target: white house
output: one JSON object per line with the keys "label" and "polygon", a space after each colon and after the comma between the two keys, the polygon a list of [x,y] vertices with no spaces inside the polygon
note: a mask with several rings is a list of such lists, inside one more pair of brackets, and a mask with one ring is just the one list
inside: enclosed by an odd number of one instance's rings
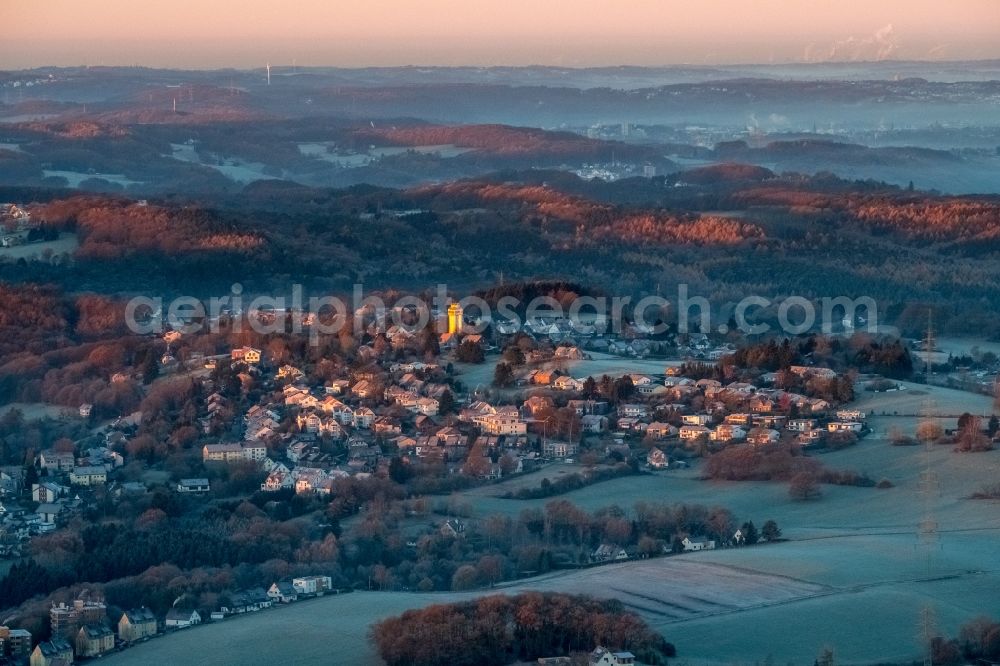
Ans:
{"label": "white house", "polygon": [[182,609],[172,608],[166,615],[165,625],[168,629],[171,628],[180,629],[196,625],[201,623],[201,618],[198,612],[192,609]]}
{"label": "white house", "polygon": [[859,422],[831,422],[826,425],[829,432],[845,432],[861,433],[863,426],[863,424]]}
{"label": "white house", "polygon": [[683,425],[679,430],[679,436],[681,440],[690,441],[696,440],[701,437],[707,437],[710,432],[707,427],[700,425]]}
{"label": "white house", "polygon": [[693,539],[686,536],[682,542],[685,552],[695,552],[705,550],[711,550],[715,548],[715,541],[703,538]]}
{"label": "white house", "polygon": [[790,419],[785,427],[790,431],[799,432],[808,432],[816,427],[816,419],[805,419],[801,418],[799,419]]}
{"label": "white house", "polygon": [[635,662],[635,656],[630,652],[625,651],[613,652],[602,647],[598,646],[589,656],[589,663],[593,666],[632,666]]}
{"label": "white house", "polygon": [[715,430],[710,433],[710,440],[718,442],[737,441],[741,441],[747,438],[747,432],[742,426],[726,423],[718,425]]}
{"label": "white house", "polygon": [[602,544],[592,553],[591,557],[592,561],[599,562],[603,562],[617,560],[627,560],[629,557],[624,548],[608,544]]}
{"label": "white house", "polygon": [[624,404],[620,406],[618,412],[620,416],[636,418],[642,418],[648,415],[648,407],[643,404],[629,403],[631,404]]}
{"label": "white house", "polygon": [[298,594],[320,595],[332,589],[332,578],[329,576],[316,575],[293,578],[292,585]]}
{"label": "white house", "polygon": [[276,582],[267,590],[267,596],[275,602],[286,603],[290,603],[296,601],[298,597],[298,593],[292,584],[288,582]]}

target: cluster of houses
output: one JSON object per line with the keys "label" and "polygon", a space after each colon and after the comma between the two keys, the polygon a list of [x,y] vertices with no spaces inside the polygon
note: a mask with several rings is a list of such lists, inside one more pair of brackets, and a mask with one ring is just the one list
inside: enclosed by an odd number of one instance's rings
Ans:
{"label": "cluster of houses", "polygon": [[[205,464],[254,462],[268,474],[261,486],[262,491],[293,489],[298,493],[330,494],[333,481],[344,476],[367,475],[385,469],[394,454],[413,461],[438,462],[457,472],[474,449],[489,457],[478,468],[482,478],[499,478],[502,474],[522,471],[538,455],[529,451],[527,429],[532,416],[516,406],[496,406],[480,401],[465,406],[455,418],[446,423],[439,413],[441,400],[453,400],[447,374],[436,364],[415,361],[391,364],[386,372],[360,371],[349,378],[330,380],[324,386],[307,386],[303,372],[287,364],[278,368],[272,377],[278,385],[268,402],[250,407],[242,416],[242,442],[204,444],[201,455]],[[206,399],[206,419],[230,409],[225,398],[215,392]],[[548,448],[549,455],[564,457],[575,452],[575,445],[553,442]],[[258,350],[241,349],[232,356],[236,363],[248,363],[247,358],[259,359]],[[177,487],[180,492],[197,492],[198,485],[189,479]],[[258,361],[257,374],[268,378],[267,371]],[[509,454],[502,465],[497,458]]]}
{"label": "cluster of houses", "polygon": [[[740,382],[723,383],[713,379],[693,379],[681,376],[677,368],[669,367],[663,378],[645,375],[630,375],[637,395],[646,397],[646,401],[620,404],[613,426],[619,433],[635,433],[652,442],[667,442],[675,440],[687,446],[697,443],[744,443],[764,445],[788,439],[802,446],[816,446],[835,433],[851,433],[859,436],[865,432],[865,411],[834,408],[828,401],[780,389]],[[666,455],[654,447],[649,456],[649,466],[656,468],[667,467]],[[596,431],[606,425],[602,419],[584,417],[584,430]],[[808,368],[824,375],[830,370]],[[662,419],[662,414],[670,414],[672,423]],[[770,381],[766,375],[761,378],[762,385]]]}
{"label": "cluster of houses", "polygon": [[[443,419],[439,413],[442,400],[454,401],[446,372],[436,364],[415,361],[368,367],[320,386],[308,386],[304,371],[287,364],[268,371],[261,350],[247,347],[232,350],[230,360],[276,384],[269,400],[246,409],[241,421],[242,441],[204,445],[203,460],[207,463],[254,462],[268,473],[261,490],[329,494],[336,478],[384,471],[394,455],[413,462],[442,464],[451,472],[463,471],[489,480],[528,469],[539,459],[571,459],[578,453],[580,436],[614,432],[668,445],[672,440],[689,447],[700,442],[722,444],[746,442],[758,446],[789,438],[804,446],[814,446],[833,433],[863,433],[864,413],[843,410],[830,417],[831,405],[825,400],[771,387],[776,376],[762,375],[759,386],[745,382],[687,378],[673,365],[660,375],[631,373],[633,400],[613,409],[607,400],[582,399],[586,378],[574,378],[559,369],[559,363],[531,369],[520,379],[533,389],[521,404],[493,404],[479,399],[458,406],[455,418]],[[560,406],[569,406],[579,415],[579,431],[563,437],[548,436],[548,417]],[[232,412],[225,398],[216,392],[206,399],[207,418]],[[544,352],[546,358],[577,359],[586,356],[578,347],[563,344]],[[796,366],[790,371],[805,378],[835,376],[830,369]],[[651,450],[646,462],[655,470],[670,466],[668,456],[658,447]],[[540,447],[532,446],[527,429],[542,433]],[[707,337],[692,336],[692,345],[708,346]]]}
{"label": "cluster of houses", "polygon": [[[179,630],[201,624],[203,620],[197,609],[172,607],[161,620],[150,609],[143,607],[124,611],[114,625],[109,619],[107,606],[103,598],[85,593],[70,603],[54,603],[49,610],[50,639],[33,646],[32,635],[28,630],[0,626],[0,661],[6,658],[15,663],[27,662],[32,666],[67,666],[76,660],[95,658],[149,639],[167,631]],[[321,596],[333,591],[331,576],[311,575],[274,583],[268,589],[258,588],[220,596],[219,609],[209,614],[212,622],[269,608],[277,604],[288,604],[303,598]]]}
{"label": "cluster of houses", "polygon": [[29,231],[38,226],[32,218],[28,210],[18,204],[10,203],[0,203],[0,247],[12,247],[23,243]]}
{"label": "cluster of houses", "polygon": [[554,360],[570,360],[588,358],[591,352],[641,359],[668,351],[681,357],[702,360],[716,360],[736,350],[730,343],[715,344],[706,334],[696,333],[678,339],[670,335],[653,340],[651,336],[656,332],[653,325],[634,323],[623,323],[620,333],[612,335],[604,333],[606,320],[597,316],[592,322],[553,313],[529,318],[523,322],[494,319],[491,324],[499,336],[508,336],[523,333],[542,343],[550,343],[556,347],[551,350],[544,347],[528,352],[525,359],[529,363],[542,363]]}
{"label": "cluster of houses", "polygon": [[[633,559],[639,556],[636,549],[629,549],[613,544],[603,543],[590,553],[589,560],[591,564],[600,564]],[[680,541],[681,551],[686,553],[713,550],[719,545],[715,540],[703,536],[685,535]],[[742,528],[737,528],[730,538],[723,539],[720,547],[735,547],[747,545],[746,536]],[[671,552],[672,545],[663,545],[663,553]]]}
{"label": "cluster of houses", "polygon": [[[0,557],[18,557],[25,542],[32,536],[54,530],[78,512],[84,503],[80,496],[97,487],[105,487],[112,471],[123,465],[123,456],[106,446],[88,448],[78,456],[71,452],[45,450],[37,456],[37,467],[45,475],[28,484],[25,467],[17,466],[0,467]],[[29,492],[34,510],[29,510],[17,503],[17,498]]]}

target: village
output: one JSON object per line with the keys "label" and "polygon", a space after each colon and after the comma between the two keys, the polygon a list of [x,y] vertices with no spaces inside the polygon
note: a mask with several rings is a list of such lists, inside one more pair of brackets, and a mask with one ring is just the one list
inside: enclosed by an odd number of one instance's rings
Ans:
{"label": "village", "polygon": [[[78,659],[91,659],[156,637],[164,633],[190,628],[201,624],[203,620],[197,610],[188,608],[173,608],[160,619],[149,608],[143,607],[122,611],[115,622],[104,599],[90,594],[83,594],[69,603],[53,604],[49,611],[50,639],[32,646],[32,635],[26,630],[0,627],[0,652],[12,663],[28,662],[32,666],[66,666]],[[223,605],[206,620],[221,621],[231,616],[251,613],[270,608],[277,604],[285,604],[334,592],[329,576],[307,576],[274,583],[268,589],[256,588],[234,593],[228,596]]]}
{"label": "village", "polygon": [[[368,328],[373,340],[385,340],[397,351],[388,362],[370,346],[358,349],[365,363],[321,384],[308,382],[306,371],[258,347],[238,346],[221,358],[192,354],[182,364],[172,352],[183,336],[172,331],[162,336],[164,377],[187,376],[200,385],[200,463],[205,475],[174,478],[165,489],[189,501],[211,503],[216,495],[212,482],[234,467],[260,476],[259,493],[329,498],[339,479],[390,478],[420,473],[457,481],[453,488],[500,482],[536,470],[572,465],[590,471],[610,460],[650,474],[692,465],[709,452],[740,445],[763,447],[781,442],[807,452],[830,444],[848,445],[867,432],[865,413],[834,401],[838,374],[826,367],[792,366],[781,372],[758,373],[751,384],[742,371],[729,382],[709,364],[733,352],[730,343],[715,344],[697,334],[678,350],[684,361],[665,364],[661,373],[633,372],[595,377],[574,372],[603,348],[624,352],[622,364],[650,368],[649,341],[637,336],[596,345],[567,333],[566,321],[536,321],[524,331],[487,337],[464,332],[468,324],[459,306],[453,305],[439,324],[439,355],[425,354],[421,361],[410,349],[418,335],[374,319]],[[40,451],[35,467],[0,469],[0,554],[15,560],[25,554],[29,540],[84,518],[96,503],[146,495],[154,490],[151,484],[120,478],[131,439],[144,418],[138,412],[96,425],[102,445],[60,447]],[[330,576],[314,575],[273,582],[272,587],[231,591],[205,619],[194,608],[174,608],[162,619],[143,608],[125,611],[113,632],[101,600],[83,599],[51,608],[51,638],[35,646],[22,629],[0,628],[4,654],[15,661],[30,655],[31,666],[48,666],[101,655],[159,633],[226,618],[333,591]],[[511,376],[497,377],[490,388],[467,389],[462,375],[502,348],[497,366],[513,365]],[[663,553],[704,550],[740,544],[745,535],[738,530],[722,542],[694,533],[663,547]],[[588,556],[589,565],[638,558],[636,549],[603,542]],[[446,517],[432,529],[458,539],[466,529],[462,518]],[[212,377],[230,371],[240,390],[226,392]],[[77,417],[91,421],[93,405],[82,404]]]}

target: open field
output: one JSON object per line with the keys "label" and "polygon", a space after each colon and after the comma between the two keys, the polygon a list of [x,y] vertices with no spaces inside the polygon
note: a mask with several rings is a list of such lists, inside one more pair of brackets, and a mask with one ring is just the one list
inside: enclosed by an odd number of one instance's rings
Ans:
{"label": "open field", "polygon": [[[710,552],[554,574],[502,588],[505,594],[531,589],[583,593],[619,599],[676,644],[681,658],[703,663],[750,663],[770,657],[780,662],[809,664],[823,646],[832,646],[840,663],[869,663],[880,660],[906,660],[920,653],[916,629],[919,610],[926,604],[933,605],[940,630],[953,633],[962,622],[985,609],[1000,610],[998,567],[981,567],[1000,542],[997,531],[944,534],[938,546],[926,551],[909,535],[843,537]],[[187,630],[105,658],[108,664],[182,663],[227,664],[236,661],[249,664],[293,663],[377,664],[379,660],[365,637],[371,621],[428,604],[472,598],[474,593],[387,593],[361,592],[303,602],[284,608]]]}
{"label": "open field", "polygon": [[11,403],[0,406],[0,416],[8,412],[14,410],[19,410],[27,421],[37,420],[45,418],[60,419],[66,416],[78,418],[78,410],[72,409],[62,406],[43,403]]}
{"label": "open field", "polygon": [[71,233],[63,233],[57,240],[29,243],[12,247],[0,248],[0,257],[12,259],[29,258],[34,256],[41,257],[43,252],[50,249],[53,254],[72,253],[78,248],[78,241],[76,235]]}
{"label": "open field", "polygon": [[996,341],[991,341],[974,338],[952,337],[937,337],[935,341],[935,346],[942,351],[946,353],[950,353],[957,356],[971,353],[972,349],[977,347],[980,352],[992,352],[995,354],[1000,354],[1000,342]]}
{"label": "open field", "polygon": [[[634,359],[596,352],[586,352],[593,358],[563,362],[563,366],[572,377],[579,378],[592,376],[596,379],[604,375],[615,377],[630,373],[663,374],[667,366],[680,366],[683,362],[679,360],[647,359]],[[454,367],[459,371],[461,380],[471,390],[480,385],[489,387],[493,379],[495,366],[499,358],[491,355],[484,364],[476,364],[454,363]],[[544,368],[551,364],[543,364],[536,366],[525,366],[532,368]]]}
{"label": "open field", "polygon": [[957,416],[965,412],[981,415],[992,413],[993,399],[989,396],[944,387],[904,382],[897,382],[904,390],[877,393],[865,391],[860,386],[856,392],[857,399],[850,407],[870,412],[874,411],[876,415],[902,415],[915,416],[925,414],[948,416]]}
{"label": "open field", "polygon": [[[823,498],[817,502],[796,502],[788,497],[786,483],[701,481],[699,467],[608,480],[559,496],[589,510],[615,504],[629,510],[638,501],[686,502],[728,507],[742,520],[752,519],[759,525],[768,519],[775,519],[789,537],[798,538],[838,535],[853,535],[875,530],[915,531],[923,510],[918,484],[925,459],[923,447],[893,447],[885,440],[869,437],[855,447],[818,456],[824,465],[833,469],[850,469],[869,474],[873,479],[888,478],[895,486],[889,489],[823,486]],[[926,458],[938,478],[940,489],[933,503],[940,522],[958,527],[973,528],[987,525],[1000,528],[1000,504],[971,502],[965,498],[986,484],[996,482],[1000,459],[1000,451],[975,454],[954,453],[949,446],[936,446]],[[552,499],[526,500],[504,499],[498,496],[504,490],[501,484],[471,490],[461,494],[480,515],[499,513],[516,516],[523,508],[543,505]]]}

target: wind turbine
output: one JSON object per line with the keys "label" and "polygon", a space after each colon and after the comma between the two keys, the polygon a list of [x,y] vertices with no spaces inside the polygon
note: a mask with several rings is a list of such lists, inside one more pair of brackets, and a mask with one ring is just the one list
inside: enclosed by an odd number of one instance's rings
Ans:
{"label": "wind turbine", "polygon": [[267,83],[268,87],[270,84],[270,64],[268,63],[266,65]]}

